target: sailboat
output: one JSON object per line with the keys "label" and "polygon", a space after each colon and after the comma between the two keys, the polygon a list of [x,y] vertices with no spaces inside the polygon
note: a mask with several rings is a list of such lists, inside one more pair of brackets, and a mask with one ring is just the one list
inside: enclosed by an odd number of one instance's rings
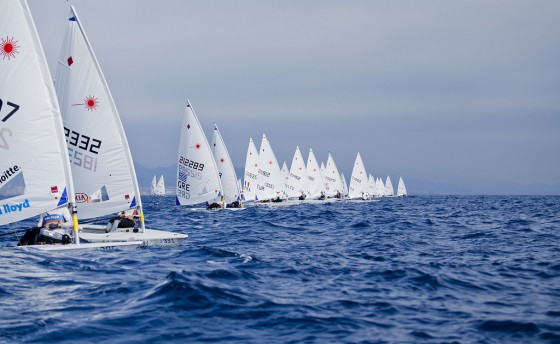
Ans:
{"label": "sailboat", "polygon": [[348,188],[346,180],[343,172],[342,171],[340,176],[342,181],[343,190],[343,194],[344,198],[347,198],[348,196]]}
{"label": "sailboat", "polygon": [[275,202],[280,201],[284,198],[285,189],[281,174],[281,170],[275,155],[269,142],[265,134],[263,136],[259,153],[259,158],[257,176],[257,188],[256,192],[258,200],[262,202],[273,201]]}
{"label": "sailboat", "polygon": [[159,181],[158,179],[157,188],[157,194],[161,196],[164,196],[166,193],[164,179],[163,175],[161,175]]}
{"label": "sailboat", "polygon": [[257,196],[256,192],[257,188],[257,180],[259,161],[259,155],[255,145],[251,137],[250,138],[246,157],[245,170],[244,174],[243,195],[242,199],[247,202],[253,202],[257,200]]}
{"label": "sailboat", "polygon": [[[117,243],[88,243],[80,242],[80,237],[72,174],[58,102],[39,38],[27,3],[23,0],[0,2],[0,33],[10,35],[0,38],[0,53],[3,58],[0,70],[0,167],[0,226],[31,218],[42,213],[62,207],[68,207],[72,217],[72,243],[61,245],[39,245],[22,247],[49,251],[94,248],[111,248],[119,246],[136,247],[142,244],[139,240]],[[36,133],[47,133],[42,135]]]}
{"label": "sailboat", "polygon": [[374,198],[376,195],[376,180],[371,173],[368,177],[367,189],[366,193],[368,198]]}
{"label": "sailboat", "polygon": [[343,198],[342,192],[343,194],[343,187],[338,169],[330,152],[329,153],[327,163],[325,166],[324,177],[325,182],[327,186],[327,197],[339,199]]}
{"label": "sailboat", "polygon": [[385,193],[385,186],[381,178],[379,177],[378,177],[375,182],[375,197],[383,197]]}
{"label": "sailboat", "polygon": [[155,196],[165,196],[166,193],[165,188],[164,178],[162,174],[158,182],[156,184],[156,175],[153,176],[151,187],[151,194]]}
{"label": "sailboat", "polygon": [[368,192],[367,185],[368,187],[368,179],[366,171],[360,153],[358,152],[356,157],[351,176],[349,188],[349,199],[364,199],[364,197]]}
{"label": "sailboat", "polygon": [[406,188],[403,180],[401,176],[398,183],[397,192],[397,196],[407,196],[407,190]]}
{"label": "sailboat", "polygon": [[61,110],[76,195],[75,199],[79,206],[81,219],[92,219],[124,211],[137,213],[139,217],[139,228],[133,230],[128,228],[105,233],[106,225],[81,225],[81,237],[89,242],[109,242],[133,240],[142,240],[145,245],[155,245],[159,246],[180,244],[187,236],[183,234],[145,228],[144,216],[139,188],[132,158],[126,136],[115,104],[106,81],[74,7],[72,5],[57,69],[56,89]]}
{"label": "sailboat", "polygon": [[390,197],[394,196],[394,191],[392,183],[389,174],[386,179],[385,186],[385,196]]}
{"label": "sailboat", "polygon": [[157,179],[156,175],[154,175],[151,184],[151,195],[157,195]]}
{"label": "sailboat", "polygon": [[204,203],[220,203],[223,194],[221,181],[215,159],[210,145],[195,113],[188,99],[181,127],[181,135],[178,153],[177,186],[176,187],[176,205],[194,205]]}
{"label": "sailboat", "polygon": [[289,199],[291,197],[295,197],[295,189],[293,185],[291,185],[290,174],[289,170],[285,161],[284,160],[281,170],[281,177],[284,183],[285,196]]}
{"label": "sailboat", "polygon": [[325,176],[325,165],[323,161],[321,161],[320,167],[320,171],[323,184],[323,187],[325,191],[325,196],[327,196],[330,192],[329,185],[326,181]]}
{"label": "sailboat", "polygon": [[237,178],[233,164],[221,134],[216,124],[215,123],[213,138],[212,140],[213,154],[215,158],[223,190],[223,194],[227,208],[242,208],[242,203],[241,196]]}
{"label": "sailboat", "polygon": [[297,146],[293,157],[289,174],[289,182],[293,189],[291,193],[289,191],[288,196],[290,198],[296,198],[299,200],[304,199],[310,196],[309,181],[309,177],[308,177],[304,159],[300,151],[299,146]]}
{"label": "sailboat", "polygon": [[325,187],[323,181],[322,175],[317,161],[312,149],[310,149],[308,158],[307,163],[307,167],[306,171],[308,176],[309,181],[310,197],[312,199],[318,199],[324,196],[325,191]]}

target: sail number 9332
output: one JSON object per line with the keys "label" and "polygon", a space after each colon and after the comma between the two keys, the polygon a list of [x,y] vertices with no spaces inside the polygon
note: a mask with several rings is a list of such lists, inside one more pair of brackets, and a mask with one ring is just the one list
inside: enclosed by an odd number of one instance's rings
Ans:
{"label": "sail number 9332", "polygon": [[[97,155],[101,146],[102,141],[66,128],[64,128],[67,144],[68,142],[68,148],[70,163],[91,171],[96,172],[97,166]],[[95,155],[88,154],[90,153],[95,154]]]}

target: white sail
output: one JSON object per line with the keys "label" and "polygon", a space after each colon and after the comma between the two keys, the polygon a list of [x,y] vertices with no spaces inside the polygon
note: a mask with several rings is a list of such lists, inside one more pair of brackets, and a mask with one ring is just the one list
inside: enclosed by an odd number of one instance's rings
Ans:
{"label": "white sail", "polygon": [[397,196],[407,196],[407,190],[406,188],[403,180],[401,176],[398,183],[397,192]]}
{"label": "white sail", "polygon": [[338,169],[331,154],[329,153],[326,166],[325,164],[324,178],[327,188],[327,192],[326,197],[332,197],[338,194],[342,195],[343,188]]}
{"label": "white sail", "polygon": [[261,145],[259,152],[259,158],[257,180],[258,183],[257,188],[257,196],[259,200],[268,200],[279,197],[282,197],[285,187],[281,175],[281,171],[278,163],[269,141],[263,133]]}
{"label": "white sail", "polygon": [[178,153],[178,163],[176,193],[176,205],[190,205],[202,203],[215,199],[222,195],[222,187],[216,163],[210,146],[198,119],[191,105],[188,101],[186,106],[181,127],[181,135]]}
{"label": "white sail", "polygon": [[348,197],[348,188],[346,180],[343,172],[342,171],[340,176],[342,181],[343,191],[343,195],[344,197]]}
{"label": "white sail", "polygon": [[292,193],[288,192],[288,197],[300,197],[303,193],[307,198],[310,194],[309,183],[310,181],[307,172],[304,159],[299,149],[299,146],[297,146],[293,157],[289,174],[289,183],[293,188]]}
{"label": "white sail", "polygon": [[317,160],[311,148],[309,154],[307,161],[307,170],[306,170],[309,180],[310,198],[316,198],[322,195],[321,194],[325,192],[325,189],[321,172]]}
{"label": "white sail", "polygon": [[250,137],[246,158],[244,177],[243,193],[245,201],[256,201],[257,180],[259,160],[259,155],[257,150],[252,139]]}
{"label": "white sail", "polygon": [[291,183],[289,170],[285,161],[284,161],[282,166],[281,171],[282,180],[284,183],[285,196],[289,198],[290,197],[294,197],[295,193],[295,189],[293,185]]}
{"label": "white sail", "polygon": [[392,183],[390,178],[389,175],[388,175],[386,179],[385,186],[385,191],[384,195],[387,196],[394,196],[394,191]]}
{"label": "white sail", "polygon": [[238,187],[238,182],[234,167],[227,149],[217,125],[215,124],[212,142],[213,151],[221,181],[224,195],[226,202],[229,203],[240,199],[240,191]]}
{"label": "white sail", "polygon": [[320,165],[320,169],[321,177],[323,182],[323,186],[325,194],[325,195],[330,194],[330,190],[325,178],[325,165],[323,161],[322,161]]}
{"label": "white sail", "polygon": [[362,193],[367,193],[367,189],[368,181],[366,170],[363,163],[360,153],[358,153],[354,163],[349,187],[349,198],[362,198]]}
{"label": "white sail", "polygon": [[158,195],[162,196],[166,194],[165,184],[163,175],[161,175],[156,186],[157,191],[157,195]]}
{"label": "white sail", "polygon": [[375,196],[378,197],[383,197],[385,193],[385,186],[381,178],[380,177],[376,179],[375,186]]}
{"label": "white sail", "polygon": [[374,198],[372,197],[376,196],[376,179],[372,176],[374,175],[369,174],[366,193],[370,198]]}
{"label": "white sail", "polygon": [[0,1],[0,197],[0,226],[25,219],[67,204],[68,200],[74,200],[71,174],[59,107],[47,64],[32,17],[26,1]]}
{"label": "white sail", "polygon": [[156,175],[154,175],[151,184],[151,195],[157,195],[157,182]]}
{"label": "white sail", "polygon": [[76,200],[80,205],[80,218],[92,218],[110,214],[136,206],[141,207],[140,195],[129,147],[118,112],[107,84],[84,30],[74,8],[71,7],[70,17],[60,55],[57,69],[56,88],[61,109],[76,193]]}

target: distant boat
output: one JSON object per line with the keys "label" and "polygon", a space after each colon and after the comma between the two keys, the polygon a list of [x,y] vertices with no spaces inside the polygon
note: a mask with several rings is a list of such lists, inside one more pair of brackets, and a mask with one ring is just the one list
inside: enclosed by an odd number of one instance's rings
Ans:
{"label": "distant boat", "polygon": [[295,189],[293,185],[291,185],[290,174],[289,170],[285,161],[284,160],[281,170],[281,177],[284,184],[285,195],[287,198],[294,197],[295,191]]}
{"label": "distant boat", "polygon": [[394,196],[394,191],[392,183],[390,178],[389,175],[388,175],[386,179],[385,186],[385,196],[391,197]]}
{"label": "distant boat", "polygon": [[312,199],[317,199],[324,195],[325,191],[325,187],[319,165],[313,152],[312,149],[310,149],[308,158],[306,171],[308,176],[309,181],[310,197]]}
{"label": "distant boat", "polygon": [[256,193],[259,201],[263,201],[282,200],[285,190],[284,183],[282,179],[281,170],[275,155],[269,142],[265,134],[263,136],[259,153],[259,158],[257,176],[257,188]]}
{"label": "distant boat", "polygon": [[222,186],[215,159],[209,143],[197,117],[188,99],[183,118],[181,128],[181,134],[178,152],[178,162],[176,192],[176,205],[193,205],[207,203],[220,203],[222,194]]}
{"label": "distant boat", "polygon": [[228,151],[217,125],[215,125],[212,143],[214,157],[215,157],[218,170],[221,181],[226,207],[234,208],[238,208],[242,207],[241,195],[235,170]]}
{"label": "distant boat", "polygon": [[156,176],[155,174],[152,180],[151,190],[151,194],[155,196],[164,196],[166,193],[163,174],[161,176],[158,182],[156,184]]}
{"label": "distant boat", "polygon": [[330,194],[330,190],[325,178],[325,165],[323,161],[321,161],[320,168],[321,178],[322,180],[325,197],[328,195],[326,194]]}
{"label": "distant boat", "polygon": [[348,197],[348,188],[346,180],[343,172],[342,171],[340,176],[342,181],[343,189],[343,195],[345,198]]}
{"label": "distant boat", "polygon": [[401,176],[398,183],[397,192],[397,196],[407,196],[407,190],[406,188],[403,180]]}
{"label": "distant boat", "polygon": [[243,194],[242,199],[247,202],[252,202],[257,200],[257,196],[256,192],[257,188],[257,180],[259,161],[259,154],[253,141],[250,137],[246,157],[244,177],[243,190]]}
{"label": "distant boat", "polygon": [[371,173],[370,175],[369,173],[367,185],[367,189],[366,193],[368,198],[372,198],[376,196],[376,180]]}
{"label": "distant boat", "polygon": [[357,154],[353,167],[349,188],[349,199],[364,199],[369,190],[367,188],[368,184],[368,178],[367,173],[362,160],[360,153]]}
{"label": "distant boat", "polygon": [[299,199],[302,198],[306,198],[310,196],[309,179],[306,168],[304,159],[299,149],[299,146],[297,146],[293,157],[290,169],[289,176],[289,183],[293,188],[293,190],[289,190],[288,193],[289,198]]}
{"label": "distant boat", "polygon": [[340,178],[340,174],[332,156],[329,151],[327,162],[326,166],[325,164],[324,178],[326,185],[327,190],[326,197],[343,198],[343,186]]}
{"label": "distant boat", "polygon": [[379,177],[378,177],[375,182],[375,197],[383,197],[385,194],[385,186],[381,178]]}

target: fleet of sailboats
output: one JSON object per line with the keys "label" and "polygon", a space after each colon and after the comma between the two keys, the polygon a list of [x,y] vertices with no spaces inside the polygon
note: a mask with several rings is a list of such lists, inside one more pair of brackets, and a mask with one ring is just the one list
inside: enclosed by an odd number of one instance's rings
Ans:
{"label": "fleet of sailboats", "polygon": [[[50,250],[149,245],[179,245],[188,235],[146,228],[140,191],[128,142],[115,103],[96,57],[75,8],[71,6],[67,29],[59,57],[55,86],[53,84],[31,14],[25,0],[0,2],[0,33],[11,33],[2,38],[3,64],[0,74],[0,118],[2,122],[0,129],[0,225],[21,221],[55,209],[68,208],[72,217],[71,241],[62,245],[35,245],[41,249]],[[263,134],[260,149],[250,138],[246,156],[243,184],[237,177],[233,163],[218,127],[214,125],[211,145],[188,99],[182,121],[178,152],[175,199],[177,205],[195,206],[201,204],[209,208],[243,208],[243,203],[280,202],[318,202],[330,199],[345,199],[368,200],[372,197],[395,196],[390,176],[384,181],[367,174],[360,153],[356,157],[349,185],[329,152],[326,163],[319,164],[311,148],[306,161],[297,146],[289,168],[285,161],[281,169],[267,136]],[[80,220],[95,221],[120,212],[137,217],[137,227],[107,231],[106,225],[85,223]],[[164,177],[153,176],[150,194],[157,196],[166,196]],[[398,184],[396,196],[408,196],[402,177]],[[53,135],[35,135],[46,131]]]}

